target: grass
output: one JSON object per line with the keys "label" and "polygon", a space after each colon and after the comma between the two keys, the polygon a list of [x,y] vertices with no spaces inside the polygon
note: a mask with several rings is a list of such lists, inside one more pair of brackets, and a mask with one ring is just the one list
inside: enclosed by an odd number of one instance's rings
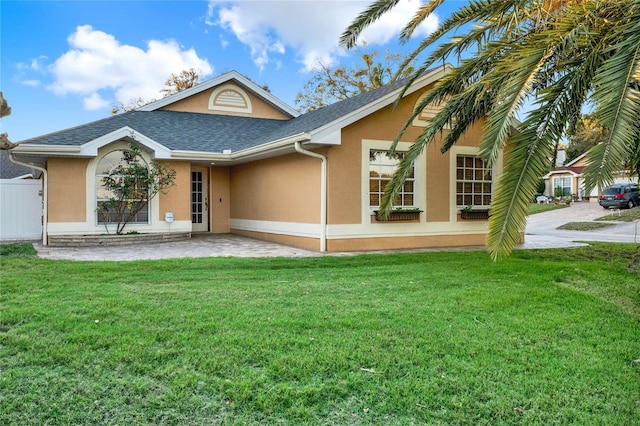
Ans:
{"label": "grass", "polygon": [[614,225],[611,223],[587,222],[569,222],[556,228],[558,229],[563,230],[588,231],[608,227]]}
{"label": "grass", "polygon": [[462,424],[485,425],[532,424],[637,424],[640,413],[640,279],[625,268],[639,246],[631,244],[596,244],[587,248],[519,251],[507,260],[493,264],[485,252],[446,252],[293,259],[248,259],[216,258],[123,262],[80,262],[43,260],[28,255],[23,248],[13,255],[2,250],[0,306],[0,424],[206,424],[361,425]]}
{"label": "grass", "polygon": [[636,220],[640,220],[640,207],[636,207],[631,209],[623,209],[619,210],[619,213],[611,214],[594,219],[600,221],[617,221],[632,222]]}
{"label": "grass", "polygon": [[569,207],[570,205],[564,203],[557,204],[549,203],[551,204],[546,204],[531,203],[529,206],[529,215],[560,209]]}

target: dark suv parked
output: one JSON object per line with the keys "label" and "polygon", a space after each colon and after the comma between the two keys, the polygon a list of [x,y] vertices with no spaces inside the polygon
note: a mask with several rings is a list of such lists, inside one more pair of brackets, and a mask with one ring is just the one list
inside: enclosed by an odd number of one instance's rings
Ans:
{"label": "dark suv parked", "polygon": [[603,208],[607,209],[611,207],[620,208],[632,208],[635,206],[640,205],[640,192],[637,184],[617,184],[605,188],[599,196],[598,202]]}

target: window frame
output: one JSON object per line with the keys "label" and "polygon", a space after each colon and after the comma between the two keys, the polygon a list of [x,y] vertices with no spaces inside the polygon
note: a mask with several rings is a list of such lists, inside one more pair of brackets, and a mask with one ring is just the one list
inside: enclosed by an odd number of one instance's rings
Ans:
{"label": "window frame", "polygon": [[[372,158],[372,153],[386,153],[385,157],[393,161],[388,154],[391,150],[387,149],[371,148],[369,151],[369,178],[368,205],[370,209],[376,210],[380,208],[380,203],[386,187],[397,170],[399,164],[406,155],[406,151],[395,150],[397,158],[393,164],[378,160]],[[415,163],[409,177],[405,178],[405,183],[410,182],[411,186],[411,190],[407,191],[403,188],[397,197],[401,201],[392,205],[393,209],[412,209],[416,208],[416,184]],[[376,194],[378,203],[374,205],[372,202],[372,194]],[[376,182],[377,190],[372,191],[372,182]],[[384,173],[384,168],[392,168],[392,172]],[[377,176],[372,176],[375,168],[378,172]],[[405,202],[410,199],[411,203]]]}
{"label": "window frame", "polygon": [[[379,208],[369,206],[369,160],[370,150],[389,150],[394,141],[391,140],[362,139],[360,147],[361,155],[360,171],[361,175],[360,197],[361,219],[361,223],[369,225],[373,223],[377,227],[383,226],[388,228],[392,222],[377,222],[371,218]],[[414,202],[415,208],[425,211],[421,215],[421,221],[425,221],[427,215],[426,196],[427,180],[426,163],[427,153],[425,149],[416,159],[414,163]],[[400,141],[396,147],[396,151],[401,152],[409,151],[413,143]]]}
{"label": "window frame", "polygon": [[[105,202],[109,200],[109,191],[105,189],[101,183],[103,178],[107,177],[112,169],[122,163],[122,153],[127,148],[115,148],[103,154],[97,161],[94,175],[95,179],[94,216],[96,226],[115,225],[115,220],[105,221],[101,216],[99,208],[101,202]],[[151,216],[151,207],[148,196],[146,202],[146,208],[136,213],[134,218],[128,222],[132,225],[149,225]],[[119,160],[117,163],[112,161],[107,169],[101,168],[102,162],[110,155],[117,153]],[[144,157],[140,159],[149,171],[149,163]],[[116,175],[115,177],[124,177]],[[101,197],[102,193],[106,195]]]}
{"label": "window frame", "polygon": [[[456,153],[454,156],[455,176],[454,189],[454,197],[456,208],[464,208],[469,206],[473,209],[485,209],[490,208],[492,200],[494,185],[494,178],[495,172],[493,168],[488,167],[486,160],[482,159],[478,154],[462,153]],[[482,167],[478,167],[478,162],[482,162]],[[462,158],[462,167],[458,160]],[[490,185],[487,192],[486,185]],[[480,197],[480,204],[476,201]],[[480,190],[476,191],[479,186]],[[462,191],[459,190],[462,186]],[[489,174],[487,179],[487,172]]]}
{"label": "window frame", "polygon": [[[555,188],[559,186],[562,188],[562,196],[569,196],[573,194],[573,177],[571,176],[554,176],[552,179],[552,195],[555,196]],[[567,188],[564,184],[560,185],[555,184],[558,180],[561,182],[565,181],[563,180],[568,180],[569,184],[568,188],[569,192],[565,194],[565,188]]]}

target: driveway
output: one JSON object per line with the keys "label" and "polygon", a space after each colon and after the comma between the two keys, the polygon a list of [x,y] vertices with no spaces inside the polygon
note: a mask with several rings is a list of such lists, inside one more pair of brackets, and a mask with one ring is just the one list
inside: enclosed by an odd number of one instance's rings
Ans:
{"label": "driveway", "polygon": [[613,226],[587,231],[579,231],[557,230],[558,227],[570,222],[590,222],[597,218],[611,214],[613,210],[605,210],[596,203],[582,202],[574,202],[570,207],[533,215],[528,218],[525,233],[525,241],[531,246],[537,241],[546,241],[546,244],[551,244],[555,241],[558,245],[564,244],[568,246],[581,244],[575,242],[584,241],[617,242],[640,243],[640,222],[611,222]]}

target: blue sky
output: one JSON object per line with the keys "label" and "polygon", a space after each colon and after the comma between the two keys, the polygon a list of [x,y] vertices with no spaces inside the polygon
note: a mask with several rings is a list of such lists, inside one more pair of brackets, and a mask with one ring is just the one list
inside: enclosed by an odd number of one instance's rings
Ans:
{"label": "blue sky", "polygon": [[[7,132],[14,142],[110,116],[112,107],[138,97],[148,100],[163,97],[160,93],[168,76],[193,67],[204,81],[235,69],[260,85],[267,85],[273,94],[292,106],[296,95],[311,78],[313,68],[319,62],[328,65],[359,63],[357,52],[344,52],[338,45],[338,37],[356,15],[367,7],[369,1],[311,0],[269,1],[11,1],[1,0],[0,5],[0,88],[12,109],[12,114],[0,122],[1,132]],[[393,12],[365,32],[362,38],[370,49],[406,52],[412,45],[400,47],[396,42],[399,31],[420,5],[420,0],[402,0]],[[434,29],[442,18],[434,15],[416,35],[421,38]],[[462,1],[446,1],[443,11],[461,6]]]}

